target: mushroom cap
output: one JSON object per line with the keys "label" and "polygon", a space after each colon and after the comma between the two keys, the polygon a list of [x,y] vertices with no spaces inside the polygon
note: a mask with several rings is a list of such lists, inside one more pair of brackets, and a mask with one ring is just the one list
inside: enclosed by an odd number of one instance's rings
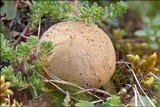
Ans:
{"label": "mushroom cap", "polygon": [[92,87],[99,88],[109,81],[114,72],[115,68],[116,57],[115,56],[115,51],[113,45],[111,41],[105,32],[102,31],[97,25],[93,24],[86,25],[84,22],[77,21],[79,22],[68,21],[70,22],[62,22],[54,25],[49,28],[42,36],[40,41],[47,40],[51,40],[54,44],[54,48],[52,53],[48,58],[48,63],[46,67],[52,74],[64,80],[74,83],[83,87],[86,88]]}

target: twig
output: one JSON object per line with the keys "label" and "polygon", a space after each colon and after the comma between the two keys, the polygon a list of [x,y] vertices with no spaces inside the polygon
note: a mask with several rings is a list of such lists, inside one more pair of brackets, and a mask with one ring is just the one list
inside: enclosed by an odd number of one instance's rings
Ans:
{"label": "twig", "polygon": [[48,71],[48,68],[47,70],[44,66],[43,69],[47,74],[48,75],[53,79],[61,80],[61,79],[55,76]]}
{"label": "twig", "polygon": [[20,42],[22,42],[20,41],[24,38],[27,39],[28,37],[24,35],[26,34],[28,30],[29,24],[28,24],[23,31],[19,36],[18,38],[14,43],[10,44],[10,46],[14,46],[18,44]]}
{"label": "twig", "polygon": [[9,100],[8,105],[11,105],[11,99],[10,95],[7,95],[7,96]]}
{"label": "twig", "polygon": [[[124,64],[124,62],[122,61],[116,61],[116,64]],[[132,64],[130,62],[126,62],[128,64]]]}
{"label": "twig", "polygon": [[41,25],[41,20],[39,21],[38,34],[38,39],[40,39],[40,35]]}
{"label": "twig", "polygon": [[138,104],[137,99],[137,95],[135,87],[133,87],[135,98],[135,107],[137,107]]}
{"label": "twig", "polygon": [[27,89],[33,85],[30,83],[28,84],[22,88],[18,89],[18,91],[23,91],[21,90]]}
{"label": "twig", "polygon": [[[52,82],[51,83],[48,79],[49,84],[50,83],[58,89],[63,93],[66,95],[68,94],[60,87]],[[71,98],[77,101],[80,101],[78,99],[70,95]]]}
{"label": "twig", "polygon": [[[84,91],[85,89],[73,83],[68,82],[61,79],[57,77],[52,74],[44,67],[45,71],[48,71],[45,73],[47,73],[49,77],[50,75],[50,77],[53,79],[49,81],[59,83],[63,84],[67,84],[75,87],[79,89]],[[90,92],[86,92],[93,96],[101,100],[101,98],[96,95],[95,95]],[[57,78],[57,80],[53,80],[56,78]],[[48,73],[49,73],[50,74],[48,74]],[[54,78],[52,78],[52,77],[53,77]]]}
{"label": "twig", "polygon": [[138,42],[143,42],[141,39],[137,38],[135,39],[121,39],[117,40],[118,43],[131,42],[135,43]]}
{"label": "twig", "polygon": [[7,17],[5,16],[1,18],[0,20],[2,23],[2,21],[7,19]]}
{"label": "twig", "polygon": [[89,91],[93,91],[105,94],[111,96],[113,96],[111,94],[105,91],[99,89],[93,88],[89,88],[91,89],[86,89],[75,93],[75,95],[78,94]]}
{"label": "twig", "polygon": [[160,80],[160,78],[151,72],[149,73],[157,79]]}
{"label": "twig", "polygon": [[75,0],[73,1],[74,13],[77,17],[78,15],[78,9],[77,8],[78,0]]}
{"label": "twig", "polygon": [[126,66],[130,69],[133,74],[134,77],[139,87],[143,93],[146,97],[153,107],[156,107],[154,104],[146,94],[140,84],[137,78],[135,73],[134,72],[126,62],[122,60]]}
{"label": "twig", "polygon": [[50,83],[63,93],[66,94],[66,92],[61,88],[60,87],[49,80],[45,79],[47,80],[44,80],[44,82],[49,82]]}
{"label": "twig", "polygon": [[15,8],[16,10],[19,4],[19,0],[15,0]]}
{"label": "twig", "polygon": [[[62,80],[63,81],[59,80],[50,80],[48,81],[58,83],[70,85],[75,87],[84,91],[84,90],[86,90],[81,87],[69,82]],[[93,96],[100,100],[103,100],[101,98],[96,95],[92,94],[92,93],[87,91],[87,93],[88,93]]]}
{"label": "twig", "polygon": [[97,101],[93,101],[90,103],[95,104],[101,102],[103,102],[103,100],[95,100]]}
{"label": "twig", "polygon": [[[134,85],[134,89],[135,89],[138,96],[142,105],[144,106],[142,107],[145,107],[145,105],[141,97],[136,85],[134,83],[133,87]],[[138,107],[138,105],[136,106]]]}

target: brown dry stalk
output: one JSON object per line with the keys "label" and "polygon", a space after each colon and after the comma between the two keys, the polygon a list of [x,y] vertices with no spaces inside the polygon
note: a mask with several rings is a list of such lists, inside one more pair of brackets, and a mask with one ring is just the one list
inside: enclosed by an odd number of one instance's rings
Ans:
{"label": "brown dry stalk", "polygon": [[8,46],[14,46],[21,42],[23,38],[26,39],[29,37],[25,36],[28,30],[29,24],[28,24],[19,36],[17,40]]}

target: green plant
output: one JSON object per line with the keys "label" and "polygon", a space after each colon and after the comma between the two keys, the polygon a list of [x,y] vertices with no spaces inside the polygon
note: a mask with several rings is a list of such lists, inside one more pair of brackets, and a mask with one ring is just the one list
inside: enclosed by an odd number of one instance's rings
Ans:
{"label": "green plant", "polygon": [[21,44],[19,44],[19,45],[15,47],[11,46],[9,46],[9,41],[6,39],[4,39],[4,35],[2,34],[0,34],[1,38],[1,49],[0,47],[1,54],[0,56],[3,61],[7,61],[10,60],[12,64],[13,63],[16,63],[17,59],[19,61],[25,60],[23,59],[27,60],[31,59],[30,58],[29,54],[31,54],[33,49],[35,51],[34,49],[36,45],[37,39],[38,41],[37,37],[33,36],[32,35],[29,39],[28,37],[28,41],[24,43],[25,42],[21,42]]}
{"label": "green plant", "polygon": [[118,2],[116,3],[118,4],[111,4],[111,6],[106,6],[104,10],[101,6],[100,8],[97,3],[95,3],[91,6],[87,3],[86,3],[83,5],[79,5],[76,7],[77,9],[77,14],[74,14],[75,9],[68,1],[63,2],[61,1],[41,1],[37,2],[34,2],[32,6],[31,13],[32,14],[28,14],[31,20],[31,29],[35,29],[42,17],[51,18],[58,20],[84,20],[88,23],[94,23],[96,22],[105,20],[106,21],[115,17],[122,16],[126,11],[128,7],[127,3],[122,1]]}
{"label": "green plant", "polygon": [[13,68],[10,66],[8,67],[4,67],[2,70],[2,75],[7,79],[5,80],[9,80],[10,81],[12,86],[19,87],[20,88],[28,86],[27,85],[26,79],[22,77],[22,73],[20,72],[18,72],[15,76]]}
{"label": "green plant", "polygon": [[[37,46],[38,38],[35,36],[30,36],[27,40],[27,42],[22,42],[18,45],[14,47],[10,47],[9,45],[9,41],[5,39],[3,34],[0,35],[2,37],[1,40],[1,50],[2,54],[0,54],[1,60],[2,61],[8,61],[10,62],[10,66],[2,68],[1,73],[6,79],[7,80],[11,82],[11,86],[15,87],[19,89],[30,89],[31,93],[33,97],[34,98],[38,96],[39,92],[43,92],[48,90],[45,86],[44,81],[43,83],[42,77],[39,76],[44,74],[42,72],[43,68],[42,63],[45,63],[43,59],[43,62],[41,57],[43,56],[47,56],[50,52],[53,46],[51,41],[43,41],[41,44],[40,51],[38,52],[42,55],[36,55],[37,51]],[[36,71],[33,71],[34,70]]]}
{"label": "green plant", "polygon": [[91,7],[87,4],[80,6],[79,7],[80,17],[86,21],[86,22],[91,23],[98,21],[97,20],[97,19],[101,19],[101,17],[102,17],[104,13],[103,12],[103,8],[97,5],[97,3],[94,3]]}
{"label": "green plant", "polygon": [[1,46],[0,51],[1,51],[0,58],[7,61],[8,59],[13,60],[14,60],[16,54],[14,50],[14,47],[10,47],[8,46],[9,44],[9,40],[8,42],[5,38],[4,40],[4,35],[2,34],[0,34],[1,37],[0,42],[0,48]]}
{"label": "green plant", "polygon": [[33,2],[32,8],[31,10],[31,14],[28,14],[31,20],[31,29],[35,29],[42,17],[45,17],[43,16],[59,20],[68,19],[66,18],[72,17],[72,13],[73,14],[71,3],[70,5],[69,2],[65,1],[61,2],[63,1],[54,1],[54,2],[50,0],[46,0],[48,1],[43,1]]}
{"label": "green plant", "polygon": [[104,101],[104,106],[107,107],[116,107],[114,106],[123,107],[125,105],[123,104],[122,104],[119,96],[114,95],[112,96],[106,99],[108,100],[105,102]]}
{"label": "green plant", "polygon": [[139,30],[138,29],[135,33],[136,36],[145,38],[145,40],[146,40],[148,44],[151,49],[159,49],[160,47],[160,29],[159,31],[160,23],[160,15],[155,16],[153,19],[149,19],[151,18],[145,16],[144,18],[143,16],[143,21],[145,24],[143,29]]}
{"label": "green plant", "polygon": [[120,16],[124,16],[122,15],[125,14],[128,8],[128,6],[126,2],[121,1],[119,2],[118,2],[114,4],[111,4],[108,8],[106,5],[104,12],[105,10],[104,15],[103,19],[104,18],[105,19],[109,18],[107,19],[111,18],[110,19]]}
{"label": "green plant", "polygon": [[50,53],[53,48],[52,43],[51,41],[42,41],[40,45],[40,47],[39,58],[43,61],[41,62],[46,62],[47,58],[47,57]]}

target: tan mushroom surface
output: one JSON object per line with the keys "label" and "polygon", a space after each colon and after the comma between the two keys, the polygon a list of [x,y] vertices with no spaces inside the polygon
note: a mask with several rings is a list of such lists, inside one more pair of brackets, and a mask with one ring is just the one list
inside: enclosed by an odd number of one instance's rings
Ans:
{"label": "tan mushroom surface", "polygon": [[75,22],[70,21],[68,22],[62,22],[54,25],[49,28],[42,36],[40,40],[41,41],[46,40],[50,40],[54,43],[54,48],[51,55],[48,58],[48,63],[46,67],[52,74],[62,79],[76,84],[86,88],[92,87],[99,88],[109,81],[114,72],[115,68],[116,57],[115,56],[115,51],[113,45],[111,41],[105,32],[102,31],[97,25],[93,24],[86,25],[84,22],[79,22],[81,21]]}

